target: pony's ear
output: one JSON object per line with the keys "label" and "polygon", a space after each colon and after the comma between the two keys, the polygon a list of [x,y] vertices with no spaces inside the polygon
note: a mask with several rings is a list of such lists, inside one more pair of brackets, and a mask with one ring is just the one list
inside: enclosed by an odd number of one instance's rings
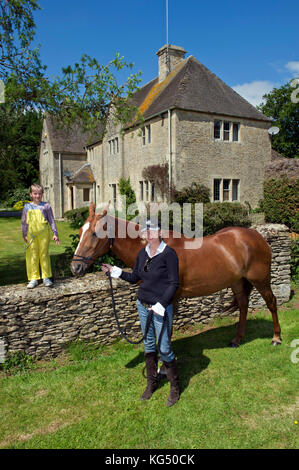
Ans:
{"label": "pony's ear", "polygon": [[110,199],[107,205],[104,209],[102,213],[103,217],[104,216],[107,214],[111,200],[110,202]]}
{"label": "pony's ear", "polygon": [[92,201],[89,206],[89,216],[94,216],[95,214],[95,205]]}
{"label": "pony's ear", "polygon": [[106,216],[108,211],[109,207],[111,201],[109,201],[107,205],[103,210],[104,211],[96,213],[97,218],[101,218]]}

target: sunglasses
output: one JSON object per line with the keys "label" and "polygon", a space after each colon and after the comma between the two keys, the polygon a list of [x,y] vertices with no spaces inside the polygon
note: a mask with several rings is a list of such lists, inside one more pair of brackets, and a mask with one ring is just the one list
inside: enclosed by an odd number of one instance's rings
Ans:
{"label": "sunglasses", "polygon": [[150,269],[150,264],[152,260],[152,258],[148,258],[146,261],[143,270],[144,268],[144,272],[148,272]]}

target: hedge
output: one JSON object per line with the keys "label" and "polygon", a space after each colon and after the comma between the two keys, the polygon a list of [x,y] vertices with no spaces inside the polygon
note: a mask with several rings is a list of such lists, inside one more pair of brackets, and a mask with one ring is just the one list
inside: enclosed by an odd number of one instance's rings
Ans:
{"label": "hedge", "polygon": [[69,221],[72,228],[79,228],[83,225],[89,214],[89,207],[81,207],[83,208],[79,208],[67,211],[64,214],[64,218],[65,218]]}
{"label": "hedge", "polygon": [[216,203],[217,202],[213,203],[204,204],[203,211],[203,235],[210,235],[226,227],[233,226],[249,227],[251,225],[251,221],[249,217],[247,207],[239,203],[231,202],[222,202]]}
{"label": "hedge", "polygon": [[279,223],[284,224],[289,227],[290,231],[299,232],[299,178],[293,179],[289,179],[284,175],[279,178],[271,178],[264,181],[264,199],[260,202],[260,206],[265,215],[266,222]]}
{"label": "hedge", "polygon": [[174,202],[178,202],[179,204],[188,203],[210,203],[210,189],[204,185],[199,183],[193,182],[189,187],[185,187],[180,190],[175,190],[173,198]]}

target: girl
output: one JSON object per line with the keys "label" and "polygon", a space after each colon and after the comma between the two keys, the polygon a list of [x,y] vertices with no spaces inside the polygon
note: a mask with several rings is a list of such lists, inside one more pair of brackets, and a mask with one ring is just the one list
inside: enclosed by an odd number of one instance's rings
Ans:
{"label": "girl", "polygon": [[[27,244],[26,249],[26,264],[27,274],[29,282],[27,288],[34,288],[38,285],[38,281],[42,276],[43,282],[46,287],[50,287],[54,284],[51,279],[52,276],[49,249],[50,235],[49,224],[53,233],[53,239],[58,246],[59,242],[58,234],[52,210],[50,204],[42,201],[43,191],[42,185],[34,184],[30,188],[30,196],[33,202],[26,203],[23,209],[21,223],[22,233],[24,240]],[[40,274],[39,264],[41,268],[41,277]]]}

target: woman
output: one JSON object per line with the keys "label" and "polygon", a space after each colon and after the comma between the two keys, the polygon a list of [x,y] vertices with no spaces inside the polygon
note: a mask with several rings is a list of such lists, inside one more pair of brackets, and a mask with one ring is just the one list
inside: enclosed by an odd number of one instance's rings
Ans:
{"label": "woman", "polygon": [[[148,220],[145,227],[141,230],[145,235],[148,244],[138,254],[132,273],[123,272],[120,268],[106,264],[101,264],[104,272],[109,271],[112,277],[118,277],[131,283],[141,282],[138,292],[137,307],[143,333],[144,335],[149,311],[153,313],[147,334],[144,341],[145,347],[145,356],[147,375],[147,386],[140,400],[150,399],[153,393],[158,388],[158,383],[156,342],[160,337],[165,315],[167,315],[170,328],[172,327],[173,311],[172,301],[179,284],[178,259],[175,251],[162,240],[160,226]],[[166,406],[173,406],[179,399],[179,391],[178,374],[175,356],[172,350],[167,328],[164,327],[160,344],[160,355],[165,367],[166,374],[171,386]]]}

